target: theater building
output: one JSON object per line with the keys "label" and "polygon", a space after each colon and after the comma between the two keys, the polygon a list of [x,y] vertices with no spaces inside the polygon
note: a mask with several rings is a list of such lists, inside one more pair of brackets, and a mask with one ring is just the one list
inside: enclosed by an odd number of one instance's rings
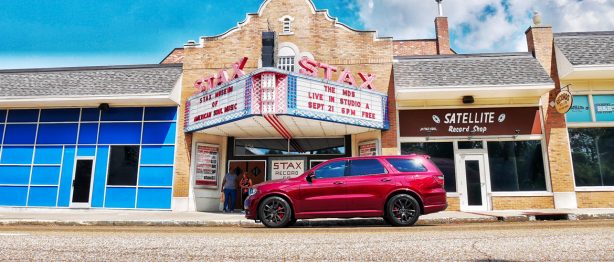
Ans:
{"label": "theater building", "polygon": [[550,27],[535,24],[526,31],[529,53],[458,54],[450,48],[447,18],[440,15],[434,19],[436,35],[433,39],[400,40],[379,36],[376,32],[351,29],[315,6],[310,0],[264,0],[258,11],[221,35],[201,37],[173,50],[159,65],[149,65],[0,71],[0,206],[29,207],[143,209],[183,211],[220,211],[219,196],[224,175],[229,172],[247,173],[254,183],[296,176],[316,165],[334,157],[428,153],[444,174],[450,210],[477,211],[523,209],[594,207],[614,207],[609,164],[612,90],[611,33],[553,34]]}

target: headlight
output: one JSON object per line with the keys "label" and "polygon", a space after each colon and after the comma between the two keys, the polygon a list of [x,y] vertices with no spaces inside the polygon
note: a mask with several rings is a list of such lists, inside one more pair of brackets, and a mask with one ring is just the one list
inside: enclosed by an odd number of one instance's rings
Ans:
{"label": "headlight", "polygon": [[249,196],[254,195],[257,193],[257,189],[255,188],[249,188],[248,192]]}

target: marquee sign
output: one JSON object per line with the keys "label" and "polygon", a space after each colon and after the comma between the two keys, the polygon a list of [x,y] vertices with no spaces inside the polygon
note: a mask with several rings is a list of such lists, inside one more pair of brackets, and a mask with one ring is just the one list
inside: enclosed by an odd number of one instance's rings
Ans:
{"label": "marquee sign", "polygon": [[474,136],[497,135],[520,135],[541,134],[541,125],[539,111],[538,107],[517,107],[513,108],[478,108],[456,109],[412,110],[399,110],[400,130],[400,136],[417,137],[444,136]]}
{"label": "marquee sign", "polygon": [[273,68],[263,68],[254,72],[198,94],[189,98],[186,104],[185,132],[192,132],[220,125],[252,116],[263,116],[269,120],[271,115],[286,115],[378,129],[388,129],[389,125],[387,117],[387,95],[363,88],[289,72]]}

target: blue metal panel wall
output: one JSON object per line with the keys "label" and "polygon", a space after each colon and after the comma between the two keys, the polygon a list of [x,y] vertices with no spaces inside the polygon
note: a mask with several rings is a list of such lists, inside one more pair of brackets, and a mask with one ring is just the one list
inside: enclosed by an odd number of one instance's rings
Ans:
{"label": "blue metal panel wall", "polygon": [[75,147],[71,147],[67,146],[64,150],[63,157],[63,162],[61,175],[59,192],[58,207],[68,207],[70,202],[70,196],[72,187],[73,171],[74,167]]}
{"label": "blue metal panel wall", "polygon": [[[130,108],[114,108],[101,112],[96,108],[34,109],[0,110],[0,206],[70,207],[73,174],[76,157],[94,157],[95,161],[91,205],[98,208],[125,208],[170,209],[172,196],[173,172],[177,115],[177,107],[134,107]],[[106,185],[110,146],[132,145],[141,147],[137,184],[133,186],[121,187]]]}

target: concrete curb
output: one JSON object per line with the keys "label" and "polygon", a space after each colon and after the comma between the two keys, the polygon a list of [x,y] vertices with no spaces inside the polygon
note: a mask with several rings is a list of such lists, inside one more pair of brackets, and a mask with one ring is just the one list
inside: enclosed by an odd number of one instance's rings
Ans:
{"label": "concrete curb", "polygon": [[[105,221],[68,221],[46,220],[0,220],[0,226],[147,226],[170,227],[259,227],[263,225],[249,220],[232,221],[222,220],[200,221]],[[385,226],[388,224],[382,219],[329,219],[325,220],[299,220],[295,226],[308,227],[322,227],[345,226]],[[491,217],[486,217],[482,218],[451,218],[429,219],[422,219],[417,222],[417,225],[450,224],[475,223],[487,223],[498,222],[497,218]]]}
{"label": "concrete curb", "polygon": [[[114,221],[88,220],[45,220],[23,219],[10,219],[4,220],[0,219],[0,227],[3,226],[118,226],[145,227],[149,226],[162,227],[262,227],[262,224],[249,220],[154,220],[149,221],[139,220],[118,220]],[[422,218],[416,223],[419,225],[463,224],[470,223],[520,222],[533,221],[539,220],[533,215],[482,215],[482,217],[453,217],[431,218]],[[327,219],[299,220],[295,226],[304,227],[367,226],[387,226],[387,224],[383,219],[377,218],[365,219]],[[614,219],[614,213],[590,214],[578,214],[571,213],[565,214],[565,218],[559,220],[569,220],[573,221],[586,220]]]}

